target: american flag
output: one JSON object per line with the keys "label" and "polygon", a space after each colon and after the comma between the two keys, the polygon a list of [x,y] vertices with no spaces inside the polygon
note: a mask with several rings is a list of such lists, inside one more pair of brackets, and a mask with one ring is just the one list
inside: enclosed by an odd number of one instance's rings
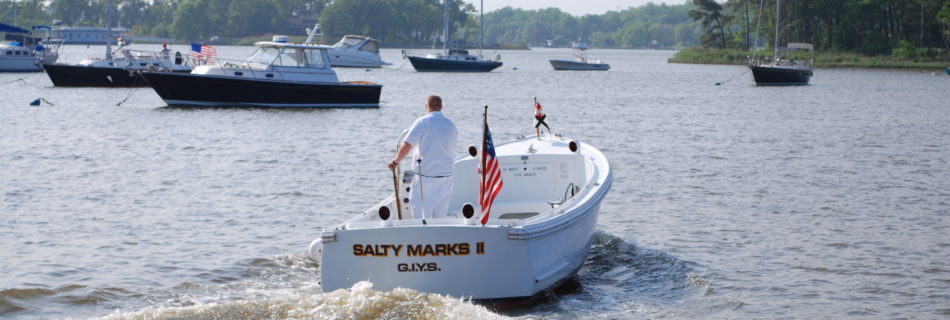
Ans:
{"label": "american flag", "polygon": [[192,43],[191,46],[191,51],[190,55],[195,59],[209,63],[216,63],[216,50],[212,46]]}
{"label": "american flag", "polygon": [[502,188],[503,184],[499,163],[497,159],[490,132],[486,121],[484,124],[484,145],[482,155],[482,180],[480,188],[480,205],[482,209],[482,218],[481,222],[483,226],[488,222],[492,204]]}

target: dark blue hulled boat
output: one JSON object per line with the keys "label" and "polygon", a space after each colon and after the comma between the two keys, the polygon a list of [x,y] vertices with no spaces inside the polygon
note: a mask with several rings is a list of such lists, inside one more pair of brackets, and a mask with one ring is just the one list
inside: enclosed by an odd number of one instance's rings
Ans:
{"label": "dark blue hulled boat", "polygon": [[469,54],[467,50],[457,49],[448,50],[448,54],[430,54],[425,57],[408,56],[408,58],[415,69],[420,72],[489,72],[501,66],[503,63],[499,61],[489,60],[482,60],[475,56]]}
{"label": "dark blue hulled boat", "polygon": [[[813,61],[813,54],[811,59],[793,59],[783,58],[782,51],[780,48],[776,53],[773,59],[759,62],[753,61],[749,66],[752,72],[754,80],[757,85],[807,85],[813,73],[812,67]],[[812,51],[812,45],[801,43],[790,43],[784,51],[795,50],[803,50]]]}
{"label": "dark blue hulled boat", "polygon": [[482,43],[481,28],[479,36],[479,52],[478,56],[472,55],[466,50],[460,49],[447,49],[449,29],[448,1],[445,1],[444,12],[444,28],[443,33],[447,37],[443,43],[443,52],[439,53],[429,54],[424,57],[412,56],[407,57],[416,71],[423,72],[489,72],[499,67],[503,64],[500,60],[500,54],[493,60],[488,60],[482,59],[481,52]]}
{"label": "dark blue hulled boat", "polygon": [[245,62],[227,62],[223,64],[198,66],[190,73],[160,72],[142,71],[141,75],[163,100],[170,105],[208,107],[265,107],[288,108],[355,107],[378,107],[382,85],[359,81],[341,82],[332,68],[327,52],[331,47],[317,45],[289,43],[286,36],[275,36],[273,41],[257,42],[258,50]]}
{"label": "dark blue hulled boat", "polygon": [[[757,60],[754,53],[750,61],[749,67],[752,72],[756,85],[808,85],[813,72],[814,54],[814,49],[812,45],[807,43],[789,43],[785,49],[778,46],[780,35],[781,19],[780,8],[780,1],[776,0],[776,25],[775,48],[772,59]],[[758,45],[758,39],[756,39],[756,48]]]}

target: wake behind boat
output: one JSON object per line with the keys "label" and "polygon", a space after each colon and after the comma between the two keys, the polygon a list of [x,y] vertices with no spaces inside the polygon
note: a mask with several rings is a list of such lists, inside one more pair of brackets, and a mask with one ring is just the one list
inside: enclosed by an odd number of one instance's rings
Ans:
{"label": "wake behind boat", "polygon": [[281,108],[304,107],[378,107],[382,85],[361,81],[341,82],[332,68],[327,54],[328,46],[289,43],[287,36],[274,36],[274,41],[258,42],[256,52],[245,62],[226,62],[222,64],[197,66],[191,73],[158,72],[150,71],[141,74],[168,105],[224,107],[228,106],[245,107],[274,107]]}
{"label": "wake behind boat", "polygon": [[[320,264],[323,292],[350,287],[358,281],[369,280],[377,290],[390,290],[401,287],[426,292],[480,300],[490,304],[537,298],[573,277],[586,260],[601,201],[612,185],[612,175],[606,157],[592,146],[559,136],[543,135],[517,138],[493,148],[504,186],[493,203],[488,217],[482,217],[471,203],[479,203],[481,172],[479,162],[485,163],[474,146],[469,148],[470,155],[456,158],[453,172],[454,186],[446,217],[422,220],[413,219],[404,193],[395,193],[362,213],[323,233],[310,244],[310,255]],[[398,190],[404,191],[409,182],[396,182]]]}

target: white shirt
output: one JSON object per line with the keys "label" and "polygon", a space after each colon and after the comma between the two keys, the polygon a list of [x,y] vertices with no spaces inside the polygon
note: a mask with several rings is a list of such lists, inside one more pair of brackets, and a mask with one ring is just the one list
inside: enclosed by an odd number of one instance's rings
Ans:
{"label": "white shirt", "polygon": [[[452,174],[454,155],[457,138],[457,130],[453,122],[447,118],[439,111],[433,111],[415,120],[404,141],[413,146],[413,164],[416,172],[426,176],[448,176]],[[420,168],[417,159],[422,159]]]}

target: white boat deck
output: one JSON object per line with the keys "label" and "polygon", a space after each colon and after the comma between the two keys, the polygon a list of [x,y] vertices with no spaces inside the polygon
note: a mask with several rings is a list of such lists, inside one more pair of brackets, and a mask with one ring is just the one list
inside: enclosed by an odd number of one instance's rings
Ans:
{"label": "white boat deck", "polygon": [[[579,143],[580,152],[572,152],[568,146],[571,141],[551,136],[542,136],[541,140],[532,138],[501,144],[495,149],[501,166],[504,185],[493,205],[491,216],[486,226],[497,226],[516,227],[542,223],[556,218],[581,199],[591,196],[595,186],[603,182],[604,173],[597,171],[596,161],[603,158],[602,154]],[[480,154],[473,157],[466,155],[457,159],[453,176],[455,180],[446,218],[426,219],[427,226],[481,226],[479,221],[478,192],[480,177],[477,167],[482,158]],[[344,228],[349,230],[388,227],[422,226],[422,220],[413,219],[408,205],[403,206],[402,220],[398,219],[394,204],[394,195],[390,196],[345,223]],[[473,204],[477,216],[467,220],[460,214],[465,203]],[[379,209],[384,206],[390,209],[392,218],[384,222],[378,215]],[[408,195],[402,191],[401,195],[404,199]]]}

